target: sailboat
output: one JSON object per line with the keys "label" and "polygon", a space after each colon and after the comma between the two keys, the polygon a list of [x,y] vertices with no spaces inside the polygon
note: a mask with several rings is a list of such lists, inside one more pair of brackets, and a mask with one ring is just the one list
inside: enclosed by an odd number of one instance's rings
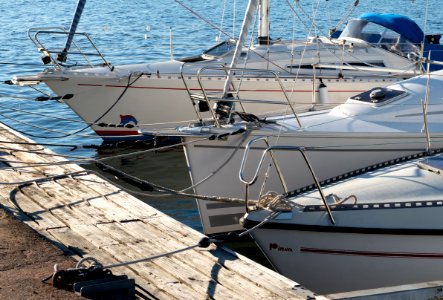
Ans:
{"label": "sailboat", "polygon": [[443,212],[443,155],[439,155],[417,159],[370,171],[346,180],[291,197],[277,197],[252,210],[245,215],[244,227],[251,228],[261,223],[259,227],[249,232],[256,242],[278,272],[296,281],[319,294],[326,294],[442,280],[443,256],[443,222],[441,216]]}
{"label": "sailboat", "polygon": [[[238,198],[261,199],[268,190],[280,193],[298,192],[309,189],[314,183],[300,153],[293,151],[287,147],[303,147],[319,177],[319,181],[332,182],[362,171],[368,166],[392,160],[393,162],[416,155],[443,148],[443,103],[440,98],[443,91],[443,71],[436,71],[425,75],[418,76],[392,85],[372,89],[349,98],[345,103],[328,110],[314,111],[295,115],[289,114],[263,118],[249,116],[235,115],[233,122],[225,124],[181,127],[168,133],[172,135],[181,136],[192,182],[196,194]],[[205,233],[214,233],[241,229],[239,221],[245,210],[243,205],[225,203],[220,204],[198,199],[198,205]]]}
{"label": "sailboat", "polygon": [[[30,76],[15,76],[10,82],[17,85],[32,86],[44,83],[105,140],[114,141],[147,137],[139,131],[177,127],[204,120],[212,117],[207,103],[209,98],[226,93],[225,80],[228,73],[232,78],[228,87],[229,95],[235,99],[235,110],[256,114],[272,112],[281,113],[291,106],[311,108],[313,104],[334,104],[341,103],[350,96],[377,86],[388,84],[422,73],[423,66],[421,57],[427,53],[437,56],[441,47],[438,35],[426,36],[414,21],[406,17],[393,14],[364,14],[360,18],[351,20],[338,38],[322,37],[313,37],[305,41],[292,41],[274,40],[270,38],[268,20],[269,0],[252,0],[251,12],[246,12],[248,25],[252,22],[258,5],[261,23],[257,44],[250,47],[243,47],[245,39],[228,39],[193,57],[162,62],[115,66],[108,62],[87,34],[76,32],[76,26],[68,30],[61,28],[34,28],[29,31],[29,36],[42,54],[42,60],[48,66],[44,71]],[[236,69],[228,68],[234,58],[237,43],[242,46],[238,54]],[[67,36],[69,43],[64,47],[51,46],[53,42]]]}

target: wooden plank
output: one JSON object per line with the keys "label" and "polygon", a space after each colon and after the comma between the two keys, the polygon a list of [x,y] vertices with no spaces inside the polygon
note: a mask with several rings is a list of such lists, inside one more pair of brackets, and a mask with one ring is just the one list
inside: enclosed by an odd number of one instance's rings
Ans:
{"label": "wooden plank", "polygon": [[[172,235],[173,239],[177,241],[187,241],[187,245],[198,242],[198,241],[201,236],[196,235],[192,237],[188,234],[183,234],[180,232],[186,232],[186,228],[180,223],[175,221],[168,218],[165,218],[156,222],[144,221],[149,223],[153,223],[153,228],[157,228],[157,232],[153,235],[159,234],[160,235]],[[294,287],[294,283],[288,285],[286,281],[276,280],[274,276],[267,276],[266,277],[267,273],[260,272],[258,280],[254,280],[254,285],[264,285],[268,286],[268,289],[274,291],[280,289],[284,286],[289,290]],[[238,259],[233,258],[234,256],[229,257],[229,255],[226,256],[229,258],[223,259],[223,264],[227,266],[230,265],[235,265],[235,267],[238,267],[236,262]],[[245,272],[246,271],[251,269],[251,265],[245,263],[241,265]],[[248,281],[250,276],[257,277],[257,272],[254,272],[254,267],[251,271],[248,272]],[[128,224],[132,227],[131,231],[134,231],[136,226],[140,226],[140,223],[131,223]],[[183,258],[187,260],[192,259],[192,255]],[[270,282],[274,281],[274,285],[270,286]],[[148,230],[152,233],[154,233],[154,229]],[[229,274],[228,277],[232,277],[232,274]],[[139,230],[139,232],[143,230],[141,227]],[[198,260],[202,259],[200,256]],[[215,257],[210,257],[213,259]],[[238,280],[233,280],[236,282]],[[227,278],[228,280],[231,278]]]}
{"label": "wooden plank", "polygon": [[134,214],[131,214],[128,210],[119,209],[119,206],[114,203],[110,200],[103,196],[99,193],[85,185],[82,179],[83,176],[74,178],[67,178],[62,180],[58,180],[59,183],[72,191],[74,191],[78,198],[84,199],[89,205],[101,211],[107,215],[109,220],[110,219],[117,221],[125,221],[134,219]]}
{"label": "wooden plank", "polygon": [[[206,249],[196,248],[198,250],[190,250],[187,252],[175,255],[173,259],[176,263],[180,262],[183,266],[187,266],[214,279],[226,288],[228,288],[232,291],[245,290],[251,290],[250,295],[256,298],[264,297],[269,298],[278,297],[279,292],[274,292],[273,289],[265,288],[261,288],[256,282],[252,282],[234,269],[226,268],[224,265],[225,262],[230,260],[235,261],[239,260],[236,256],[229,253],[224,253],[220,250],[216,250],[216,248],[213,244],[210,248],[211,252]],[[130,246],[139,252],[146,251],[150,245],[154,245],[159,250],[153,254],[161,252],[168,252],[172,249],[179,249],[196,243],[200,240],[187,240],[186,243],[181,239],[170,238],[171,230],[167,232],[158,229],[153,226],[149,230],[152,235],[165,235],[169,236],[161,244],[157,243],[141,243]],[[142,230],[143,226],[140,222],[133,224],[133,228],[137,223],[140,228],[138,231]],[[209,255],[202,255],[204,251]],[[142,249],[139,247],[145,247]],[[214,273],[216,269],[216,274]]]}
{"label": "wooden plank", "polygon": [[94,225],[84,224],[70,224],[70,228],[79,235],[80,235],[90,242],[91,244],[100,249],[104,247],[104,246],[113,245],[119,244],[119,242],[114,239],[110,236],[108,236],[105,232],[101,231],[98,227]]}
{"label": "wooden plank", "polygon": [[[250,260],[246,261],[244,257],[237,254],[224,253],[225,257],[224,260],[219,252],[218,256],[220,260],[219,263],[229,270],[236,270],[250,281],[254,282],[255,285],[260,286],[283,297],[289,293],[295,296],[298,294],[294,292],[294,286],[296,283],[280,275],[276,276],[276,273]],[[161,222],[157,222],[152,225],[164,234],[171,235],[172,238],[178,241],[189,244],[195,243],[198,240],[187,234],[182,233],[187,231],[185,226],[173,219],[166,218]],[[209,256],[213,260],[217,258],[209,253],[202,251],[202,254]],[[258,267],[261,272],[256,272]],[[240,257],[243,259],[234,259]]]}
{"label": "wooden plank", "polygon": [[[161,239],[159,243],[158,238],[156,242],[150,241],[148,245],[148,243],[143,244],[140,242],[135,243],[126,245],[125,252],[132,257],[139,258],[147,255],[147,253],[158,254],[156,245],[161,245],[165,243],[165,239]],[[167,267],[168,263],[163,262],[159,262],[159,265],[153,264],[158,268],[162,268],[164,271],[169,273],[172,277],[176,278],[175,281],[177,280],[177,274],[181,274],[182,278],[178,278],[180,283],[184,284],[185,275],[189,276],[190,268],[182,264],[178,265],[174,264],[171,268],[171,266]],[[129,222],[124,225],[130,224],[134,225],[136,223],[141,225],[142,232],[145,233],[151,229],[146,226],[147,225],[140,222]],[[110,246],[105,246],[101,248],[108,251],[113,252],[115,247],[122,247],[122,245],[114,245]],[[202,294],[206,289],[207,285],[203,285],[199,287],[199,290]],[[194,279],[192,280],[193,284],[196,282],[198,275],[194,269]],[[205,281],[200,277],[198,282],[201,283]],[[131,247],[135,247],[138,251],[136,252],[131,249]],[[109,224],[103,224],[99,226],[106,226]],[[124,228],[130,227],[134,228],[134,226],[128,226]],[[134,245],[141,245],[141,248],[137,246]],[[163,273],[163,277],[166,275]],[[205,280],[208,281],[208,278]],[[149,247],[145,247],[149,245]],[[188,270],[184,269],[188,268]]]}
{"label": "wooden plank", "polygon": [[[16,215],[24,215],[8,200],[11,195],[23,210],[34,215],[41,220],[42,227],[33,221],[31,225],[60,246],[74,250],[80,256],[93,256],[104,264],[126,261],[168,252],[196,244],[203,235],[160,212],[99,177],[92,174],[27,185],[15,191],[13,186],[0,185],[0,204],[5,203]],[[238,299],[242,298],[265,299],[273,298],[294,299],[313,297],[312,293],[294,289],[295,283],[235,253],[227,251],[211,244],[206,250],[197,248],[149,262],[140,263],[125,267],[118,267],[114,271],[132,274],[140,284],[153,295],[163,299],[203,299],[212,298],[223,299],[227,298]],[[0,182],[6,182],[37,179],[50,174],[63,174],[84,169],[75,165],[61,165],[59,166],[39,166],[23,169],[19,172],[2,170],[0,174]],[[6,159],[28,162],[61,162],[64,158],[47,156],[51,151],[32,145],[2,145],[17,150],[1,156]],[[7,132],[4,138],[14,141],[30,139]],[[20,152],[19,149],[35,151],[34,153]]]}
{"label": "wooden plank", "polygon": [[160,212],[127,193],[114,186],[108,182],[94,175],[81,176],[83,181],[93,184],[93,189],[97,192],[106,195],[107,199],[111,200],[122,209],[131,212],[136,218],[143,219],[148,219],[157,216]]}
{"label": "wooden plank", "polygon": [[50,212],[27,196],[19,191],[19,192],[15,194],[10,196],[10,201],[13,201],[15,206],[23,213],[27,215],[33,222],[37,223],[40,228],[46,230],[51,228],[66,227],[66,223],[61,220],[57,218]]}
{"label": "wooden plank", "polygon": [[[30,218],[38,223],[38,225],[42,227],[42,229],[67,226],[66,224],[52,215],[46,208],[33,200],[33,196],[29,197],[20,190],[16,189],[15,185],[0,185],[0,194],[2,197],[2,204],[12,212],[13,212],[15,216],[22,220],[26,220],[26,218]],[[0,181],[5,182],[12,182],[17,179],[17,174],[13,171],[2,171],[0,174]],[[24,177],[28,178],[30,174],[25,174]],[[21,213],[28,216],[18,216]]]}
{"label": "wooden plank", "polygon": [[[191,300],[196,299],[207,299],[207,295],[198,293],[187,285],[182,283],[179,279],[166,272],[160,267],[151,261],[146,263],[141,263],[133,266],[133,268],[140,276],[153,284],[158,290],[170,296],[165,298],[166,299],[170,298],[181,299],[187,299]],[[127,247],[120,245],[114,245],[103,249],[114,256],[120,261],[126,261],[138,259],[140,258],[139,254],[132,251],[128,251]]]}
{"label": "wooden plank", "polygon": [[[251,290],[251,296],[255,293],[254,298],[262,296],[266,298],[278,296],[279,292],[274,292],[270,289],[257,289],[257,283],[251,283],[249,279],[225,267],[221,264],[228,260],[239,260],[236,256],[230,254],[222,253],[222,251],[217,251],[216,255],[204,256],[201,252],[208,251],[205,249],[203,250],[191,250],[188,252],[176,255],[183,265],[187,265],[192,268],[209,276],[211,276],[214,269],[218,269],[217,276],[217,281],[226,287],[229,287],[232,291],[237,290]],[[186,244],[182,243],[184,239],[166,238],[161,244],[156,242],[142,243],[130,246],[139,252],[146,251],[150,245],[154,245],[160,251],[167,252],[172,250],[170,249],[179,249],[189,245],[196,244],[200,239],[188,240]],[[172,232],[170,227],[167,232],[165,231],[159,230],[154,227],[150,227],[149,230],[150,234],[157,236],[168,236]],[[130,224],[132,232],[140,232],[144,231],[144,224],[140,222],[131,222]],[[216,247],[213,244],[210,248],[214,252]],[[162,220],[158,220],[160,224],[163,224]],[[193,253],[193,251],[197,251],[201,253]],[[159,253],[154,251],[153,255]],[[127,226],[126,224],[121,226]]]}
{"label": "wooden plank", "polygon": [[116,240],[121,244],[132,244],[139,243],[143,241],[142,235],[136,236],[134,236],[130,233],[124,230],[126,229],[120,225],[120,224],[116,222],[111,222],[113,223],[104,223],[96,224],[96,225],[99,229],[107,234]]}
{"label": "wooden plank", "polygon": [[58,181],[46,182],[38,184],[41,189],[52,198],[59,202],[61,206],[62,205],[69,207],[69,212],[74,214],[78,214],[78,219],[87,220],[89,224],[106,223],[115,221],[113,219],[108,217],[104,212],[96,208],[88,203],[84,198],[80,197],[66,188],[57,182],[65,182],[63,179]]}
{"label": "wooden plank", "polygon": [[[106,265],[113,264],[117,262],[115,258],[107,252],[102,249],[99,249],[92,244],[76,232],[69,228],[65,227],[66,228],[56,228],[48,230],[47,232],[51,240],[55,241],[58,245],[67,250],[73,251],[78,260],[84,257],[95,257],[101,264]],[[118,267],[111,270],[114,274],[126,275],[136,279],[136,283],[142,286],[154,295],[161,295],[155,289],[151,289],[152,284],[139,276],[140,275],[130,267]]]}
{"label": "wooden plank", "polygon": [[[207,294],[210,298],[219,299],[245,299],[237,292],[243,288],[240,282],[237,291],[228,288],[221,282],[220,277],[224,277],[220,272],[219,265],[209,264],[205,261],[196,266],[190,265],[187,259],[183,260],[176,258],[181,254],[176,254],[168,257],[159,258],[154,261],[155,264],[177,277],[181,281],[191,285],[191,287],[200,293]],[[140,255],[139,258],[157,255],[178,249],[176,244],[171,246],[172,242],[167,240],[166,243],[161,244],[157,244],[153,248],[151,243],[140,243],[128,246],[133,250]],[[187,250],[184,256],[189,258],[196,254],[196,252],[192,250]],[[165,245],[169,245],[171,247],[166,247]],[[196,268],[203,267],[200,269]]]}
{"label": "wooden plank", "polygon": [[77,218],[67,204],[60,203],[59,199],[52,197],[46,193],[42,189],[35,185],[31,185],[26,187],[27,188],[22,189],[22,193],[29,197],[33,199],[48,210],[53,215],[63,222],[69,226],[73,224],[84,224],[90,221],[88,218],[82,219]]}
{"label": "wooden plank", "polygon": [[138,238],[145,242],[160,243],[164,240],[165,240],[167,235],[164,234],[158,235],[156,231],[152,230],[152,227],[147,227],[147,225],[141,220],[138,221],[128,222],[119,223],[119,227],[120,226],[130,235]]}
{"label": "wooden plank", "polygon": [[[37,162],[55,163],[56,162],[47,155],[41,155],[37,153],[16,151],[12,154],[20,161],[32,163]],[[66,173],[66,170],[58,166],[53,165],[49,166],[36,166],[31,167],[42,174],[50,175],[61,174]],[[14,166],[20,166],[23,164],[11,164]],[[22,146],[21,149],[26,150]]]}

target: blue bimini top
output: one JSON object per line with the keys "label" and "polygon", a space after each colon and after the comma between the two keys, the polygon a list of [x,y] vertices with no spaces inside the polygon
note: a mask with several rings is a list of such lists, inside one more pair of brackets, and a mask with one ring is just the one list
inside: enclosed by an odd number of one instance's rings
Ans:
{"label": "blue bimini top", "polygon": [[407,39],[411,42],[416,44],[420,44],[424,39],[424,34],[420,27],[411,19],[405,16],[400,15],[396,14],[387,14],[367,13],[363,13],[359,18],[385,27],[394,31],[398,33]]}

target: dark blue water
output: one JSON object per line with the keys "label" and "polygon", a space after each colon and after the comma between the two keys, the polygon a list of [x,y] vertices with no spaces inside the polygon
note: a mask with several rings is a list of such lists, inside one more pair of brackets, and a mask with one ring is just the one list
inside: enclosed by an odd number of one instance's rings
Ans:
{"label": "dark blue water", "polygon": [[[215,44],[220,32],[209,25],[222,26],[223,32],[237,37],[247,1],[219,0],[185,0],[181,2],[195,13],[190,12],[173,0],[142,1],[88,0],[78,30],[88,32],[109,61],[114,65],[166,60],[170,57],[170,35],[172,31],[173,56],[180,57],[197,54]],[[32,1],[28,0],[16,1],[0,0],[0,14],[2,18],[2,28],[0,32],[0,81],[8,80],[15,74],[31,74],[44,69],[39,53],[27,36],[28,29],[34,27],[61,26],[69,27],[77,2],[73,0]],[[38,142],[47,143],[81,145],[102,143],[88,127],[77,135],[72,133],[85,128],[85,124],[63,103],[53,102],[37,102],[19,98],[33,98],[41,94],[28,88],[0,85],[0,121],[28,135]],[[271,0],[271,34],[273,38],[304,38],[308,35],[326,35],[355,1],[331,0],[300,0],[302,8],[294,7],[295,13],[285,0]],[[185,161],[181,151],[171,151],[166,153],[144,154],[114,160],[112,164],[134,175],[177,189],[190,185]],[[351,15],[355,17],[364,12],[397,13],[406,15],[413,19],[428,33],[443,32],[441,1],[433,0],[425,1],[397,0],[370,1],[361,0],[359,6]],[[142,197],[145,201],[196,229],[201,230],[195,205],[193,200],[174,197]],[[82,149],[71,152],[69,147],[53,146],[53,150],[62,154],[92,157],[110,156],[137,150],[132,148],[100,150]],[[315,19],[318,28],[311,26],[309,18]],[[222,23],[222,11],[226,12]],[[196,14],[205,19],[198,18]]]}

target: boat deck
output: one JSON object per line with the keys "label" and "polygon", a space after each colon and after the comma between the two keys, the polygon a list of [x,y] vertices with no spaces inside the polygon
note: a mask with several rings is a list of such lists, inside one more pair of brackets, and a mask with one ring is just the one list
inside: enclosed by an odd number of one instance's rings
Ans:
{"label": "boat deck", "polygon": [[[0,123],[0,154],[5,163],[16,168],[0,170],[0,207],[34,229],[62,249],[70,251],[77,260],[90,255],[106,265],[133,260],[160,254],[194,245],[201,239],[203,235],[144,203],[110,183],[74,164],[52,165],[59,162],[64,163],[64,159],[53,155],[54,153],[40,146],[25,144],[33,142],[18,134]],[[212,245],[207,248],[197,248],[166,257],[160,258],[150,261],[112,269],[114,274],[125,274],[135,279],[138,291],[147,298],[172,299],[272,299],[304,299],[316,296],[311,292],[301,287],[294,282],[230,250]],[[25,164],[33,164],[32,167],[18,168]],[[45,166],[40,163],[48,163],[52,166]]]}

